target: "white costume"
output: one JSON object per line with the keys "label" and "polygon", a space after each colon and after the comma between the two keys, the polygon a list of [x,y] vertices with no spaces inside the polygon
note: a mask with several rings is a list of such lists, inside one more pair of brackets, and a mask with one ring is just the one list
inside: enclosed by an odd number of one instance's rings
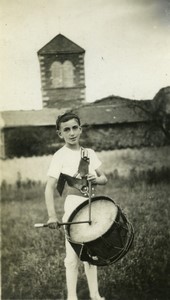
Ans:
{"label": "white costume", "polygon": [[[77,150],[72,150],[65,146],[64,146],[56,152],[53,156],[47,175],[54,178],[59,179],[60,173],[63,173],[73,177],[77,174],[80,161],[81,157],[81,149]],[[73,249],[68,241],[66,239],[66,256],[65,261],[66,273],[66,277],[68,292],[68,300],[77,300],[76,290],[77,282],[79,259],[77,255]],[[91,265],[86,262],[84,264],[90,293],[90,297],[95,300],[102,299],[99,294],[98,289],[97,274],[97,270],[96,266]],[[80,196],[72,195],[68,195],[65,200],[64,207],[64,212],[63,221],[67,221],[70,214],[74,211],[76,207],[86,200],[87,198]],[[88,156],[90,160],[89,167],[89,174],[96,174],[95,170],[101,165],[101,163],[94,151],[91,149],[87,149],[88,153]]]}
{"label": "white costume", "polygon": [[[54,178],[59,179],[60,173],[64,173],[65,174],[73,177],[76,173],[77,174],[80,161],[81,157],[81,148],[78,150],[72,150],[65,146],[64,146],[58,150],[53,156],[47,175]],[[86,200],[84,197],[76,196],[78,197],[71,197],[71,195],[70,195],[66,197],[64,207],[64,211],[65,213],[64,217],[65,221],[66,219],[77,206]],[[89,149],[87,149],[88,153],[88,156],[90,160],[89,169],[89,173],[92,174],[96,174],[95,170],[101,165],[101,163],[94,151],[95,150]]]}

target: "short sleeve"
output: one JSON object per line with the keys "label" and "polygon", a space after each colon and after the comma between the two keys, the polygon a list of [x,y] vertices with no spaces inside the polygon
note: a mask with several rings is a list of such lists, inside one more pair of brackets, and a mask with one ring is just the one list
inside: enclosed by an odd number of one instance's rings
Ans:
{"label": "short sleeve", "polygon": [[59,178],[62,168],[62,163],[61,156],[59,152],[56,152],[53,156],[48,170],[47,175],[48,176],[53,177],[57,179]]}

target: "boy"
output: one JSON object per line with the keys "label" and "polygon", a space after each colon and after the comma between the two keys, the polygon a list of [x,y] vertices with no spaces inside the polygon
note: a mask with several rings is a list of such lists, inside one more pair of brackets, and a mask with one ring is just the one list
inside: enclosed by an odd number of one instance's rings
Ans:
{"label": "boy", "polygon": [[[64,174],[65,178],[70,178],[73,182],[73,186],[68,188],[64,206],[64,212],[63,221],[67,222],[70,215],[75,208],[88,199],[86,193],[83,194],[82,189],[76,189],[74,185],[75,178],[81,179],[80,163],[82,154],[82,149],[80,146],[79,141],[82,131],[79,117],[72,113],[66,113],[63,115],[59,116],[56,122],[56,126],[59,137],[65,140],[65,145],[56,152],[53,157],[48,172],[48,177],[45,192],[45,199],[49,218],[48,223],[50,228],[57,228],[58,220],[54,207],[54,191],[57,185],[61,195],[65,181],[60,180],[62,175]],[[65,260],[67,291],[67,300],[78,300],[76,292],[79,258],[68,241],[66,239],[66,256]],[[106,185],[107,179],[101,168],[101,163],[92,149],[87,149],[89,159],[88,174],[86,174],[86,182],[90,181],[92,185]],[[97,267],[84,262],[85,271],[89,288],[91,300],[100,300],[104,298],[99,295],[97,277]]]}

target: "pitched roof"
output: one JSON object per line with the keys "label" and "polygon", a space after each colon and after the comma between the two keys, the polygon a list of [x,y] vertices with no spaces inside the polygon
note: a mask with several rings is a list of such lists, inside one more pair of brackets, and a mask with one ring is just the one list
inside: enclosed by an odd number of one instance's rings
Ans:
{"label": "pitched roof", "polygon": [[146,111],[142,109],[142,104],[140,108],[140,104],[136,107],[131,104],[129,105],[95,105],[95,103],[92,103],[94,104],[83,106],[76,109],[78,110],[74,110],[79,116],[81,120],[83,125],[96,125],[113,124],[124,123],[145,122],[150,121],[150,115],[145,112]]}
{"label": "pitched roof", "polygon": [[56,117],[61,114],[62,114],[67,110],[49,109],[42,109],[44,110],[17,111],[7,111],[1,112],[0,117],[0,126],[3,128],[7,128],[33,126],[54,126],[56,121]]}
{"label": "pitched roof", "polygon": [[114,95],[110,95],[110,96],[100,99],[97,100],[93,103],[96,105],[128,105],[134,103],[132,104],[139,103],[139,101],[141,101],[145,103],[146,105],[146,103],[150,103],[151,102],[151,98],[150,100],[136,100],[132,99],[134,100],[128,98],[124,98],[119,96]]}
{"label": "pitched roof", "polygon": [[[97,125],[108,124],[142,122],[146,122],[151,121],[151,116],[149,112],[153,112],[154,107],[159,107],[159,103],[169,118],[170,116],[170,87],[167,87],[160,90],[153,100],[133,100],[117,97],[119,96],[111,96],[104,99],[99,100],[95,102],[83,105],[73,109],[80,117],[82,125]],[[8,128],[24,126],[54,126],[56,121],[56,117],[61,114],[71,109],[68,108],[62,109],[51,108],[47,108],[42,110],[36,111],[7,111],[1,112],[0,117],[0,128]]]}
{"label": "pitched roof", "polygon": [[[109,104],[103,105],[95,105],[95,103],[87,104],[73,109],[79,116],[81,120],[82,125],[93,125],[112,124],[128,122],[142,122],[149,121],[150,119],[149,115],[139,108],[135,108],[130,105],[107,105]],[[29,111],[7,111],[1,112],[0,119],[0,127],[5,128],[23,127],[32,126],[55,126],[57,116],[69,110],[70,109],[64,109],[46,108],[48,109]]]}
{"label": "pitched roof", "polygon": [[59,34],[55,37],[43,47],[38,51],[38,55],[47,54],[65,53],[84,53],[85,51],[85,50],[67,38],[63,35],[61,34]]}

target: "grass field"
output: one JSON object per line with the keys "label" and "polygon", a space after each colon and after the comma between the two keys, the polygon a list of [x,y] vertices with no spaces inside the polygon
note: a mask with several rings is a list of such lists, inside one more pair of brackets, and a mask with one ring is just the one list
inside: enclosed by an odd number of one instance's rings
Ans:
{"label": "grass field", "polygon": [[[116,203],[120,205],[134,226],[135,234],[135,238],[133,246],[128,254],[118,262],[108,267],[99,267],[98,275],[101,294],[105,296],[107,300],[170,300],[170,235],[169,231],[170,225],[170,202],[169,187],[168,183],[170,176],[169,170],[163,169],[161,174],[155,171],[150,173],[140,173],[132,172],[128,178],[120,177],[115,174],[110,174],[108,185],[101,190],[101,194],[111,196]],[[33,228],[34,223],[47,221],[47,215],[44,200],[44,186],[40,184],[32,186],[8,187],[4,186],[2,189],[2,202],[1,206],[2,216],[2,299],[35,300],[66,299],[65,272],[63,261],[65,255],[64,244],[64,235],[62,230],[38,229]],[[79,299],[89,299],[87,285],[83,268],[81,264],[78,285],[78,293]],[[62,199],[57,198],[56,205],[60,219],[63,212],[63,204]]]}

